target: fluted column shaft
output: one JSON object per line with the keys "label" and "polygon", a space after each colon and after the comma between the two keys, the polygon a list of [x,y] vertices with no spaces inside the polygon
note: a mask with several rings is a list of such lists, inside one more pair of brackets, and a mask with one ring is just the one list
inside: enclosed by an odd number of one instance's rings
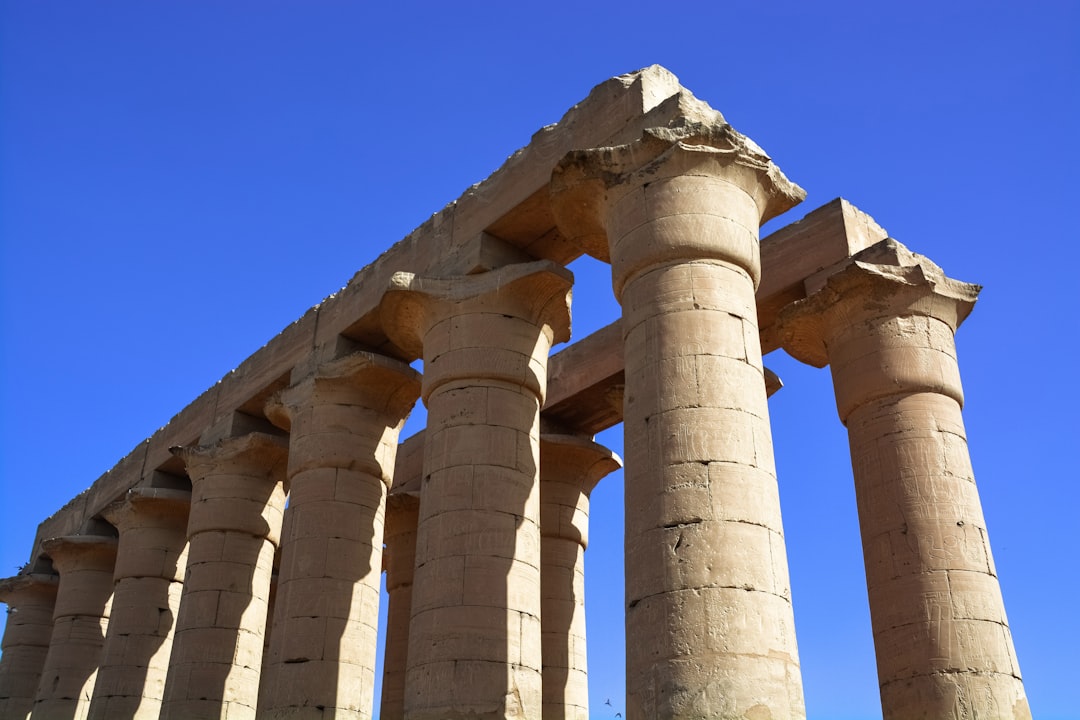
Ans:
{"label": "fluted column shaft", "polygon": [[416,552],[416,540],[419,509],[419,498],[414,495],[391,495],[387,500],[384,562],[388,600],[380,720],[403,720],[410,621]]}
{"label": "fluted column shaft", "polygon": [[624,428],[626,453],[625,500],[626,635],[627,643],[627,717],[631,719],[763,716],[797,718],[805,715],[756,313],[755,290],[759,274],[758,225],[794,204],[803,196],[756,146],[726,125],[717,125],[678,142],[648,135],[635,145],[570,153],[555,171],[552,186],[555,214],[563,233],[612,264],[613,287],[622,307],[625,356]]}
{"label": "fluted column shaft", "polygon": [[0,717],[24,720],[30,715],[53,630],[53,619],[59,578],[54,574],[31,573],[0,580],[0,601],[8,604],[7,621],[0,649]]}
{"label": "fluted column shaft", "polygon": [[541,564],[543,687],[542,720],[589,720],[586,637],[584,553],[588,540],[589,495],[599,479],[622,466],[619,458],[609,450],[587,438],[568,435],[543,434],[541,438]]}
{"label": "fluted column shaft", "polygon": [[284,480],[286,448],[284,438],[254,433],[205,446],[173,449],[185,461],[192,484],[192,502],[188,526],[188,560],[160,717],[164,720],[255,719],[274,551],[279,538],[285,501]]}
{"label": "fluted column shaft", "polygon": [[956,328],[969,312],[980,288],[947,278],[936,265],[890,240],[855,256],[855,261],[809,298],[786,309],[782,316],[785,348],[796,357],[817,366],[830,364],[840,417],[848,428],[884,717],[889,720],[916,718],[1030,718],[971,465],[961,411],[963,398],[954,338]]}
{"label": "fluted column shaft", "polygon": [[290,492],[280,566],[266,701],[260,718],[370,718],[373,714],[385,498],[392,477],[399,432],[420,391],[419,374],[400,361],[362,351],[327,363],[274,399],[268,409],[272,420],[291,431],[288,470]]}
{"label": "fluted column shaft", "polygon": [[111,618],[102,653],[102,658],[89,711],[89,720],[120,720],[126,718],[157,720],[172,646],[174,624],[179,607],[186,561],[186,531],[191,492],[156,488],[133,488],[124,500],[106,509],[103,514],[120,532]]}
{"label": "fluted column shaft", "polygon": [[413,353],[422,350],[424,361],[423,396],[428,412],[409,641],[405,712],[413,720],[455,717],[536,719],[541,712],[540,544],[539,521],[539,410],[545,394],[547,360],[553,341],[568,339],[570,272],[550,262],[535,262],[448,280],[430,280],[399,273],[383,302],[384,326],[394,341]]}
{"label": "fluted column shaft", "polygon": [[117,538],[86,535],[55,538],[42,543],[42,552],[49,556],[60,577],[53,622],[53,631],[35,699],[32,716],[36,720],[82,720],[86,718],[101,657],[101,652],[109,620],[117,546]]}

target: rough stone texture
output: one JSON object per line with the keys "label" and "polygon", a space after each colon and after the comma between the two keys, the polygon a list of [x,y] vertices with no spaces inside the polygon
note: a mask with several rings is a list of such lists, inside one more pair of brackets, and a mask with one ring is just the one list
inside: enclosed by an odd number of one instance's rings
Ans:
{"label": "rough stone texture", "polygon": [[420,375],[402,362],[369,353],[354,353],[325,364],[271,401],[270,416],[290,432],[288,471],[290,493],[282,544],[274,627],[260,718],[370,718],[373,713],[385,496],[393,474],[399,432],[420,391]]}
{"label": "rough stone texture", "polygon": [[117,545],[117,538],[91,535],[53,538],[42,545],[51,560],[60,577],[54,613],[52,635],[35,698],[32,716],[38,720],[84,720],[87,716],[109,619]]}
{"label": "rough stone texture", "polygon": [[950,279],[933,263],[889,239],[855,255],[846,267],[828,277],[818,291],[781,315],[785,348],[796,357],[817,366],[830,364],[840,418],[848,427],[884,716],[888,720],[919,718],[1031,718],[996,575],[969,455],[961,412],[963,398],[953,334],[975,302],[979,287]]}
{"label": "rough stone texture", "polygon": [[543,690],[542,720],[589,720],[586,638],[584,554],[588,541],[589,495],[599,480],[621,467],[621,460],[612,452],[587,438],[569,435],[543,434],[540,442],[541,476],[541,563]]}
{"label": "rough stone texture", "polygon": [[[289,716],[359,712],[369,705],[372,592],[379,552],[382,498],[394,452],[392,417],[377,440],[356,404],[315,401],[306,420],[302,386],[318,395],[322,369],[358,351],[409,362],[424,356],[429,428],[401,444],[391,495],[414,495],[398,529],[388,529],[386,564],[391,593],[384,717],[543,717],[540,669],[554,667],[540,647],[556,639],[541,628],[542,604],[568,585],[544,580],[537,456],[540,431],[591,436],[625,419],[627,439],[627,542],[630,717],[801,717],[802,703],[765,397],[780,385],[760,357],[780,346],[782,309],[822,290],[853,256],[887,237],[871,218],[839,198],[757,242],[758,225],[802,197],[761,151],[662,68],[655,66],[606,81],[517,153],[240,364],[39,527],[22,578],[47,571],[49,538],[108,531],[100,517],[134,487],[195,487],[189,578],[180,609],[162,718],[252,717],[256,701],[281,703]],[[835,369],[839,406],[858,448],[857,463],[868,563],[895,569],[870,585],[879,647],[900,648],[883,656],[883,694],[892,717],[935,715],[950,703],[970,715],[975,694],[996,710],[1023,701],[1018,670],[983,672],[924,650],[929,636],[957,639],[947,657],[975,655],[974,667],[1016,667],[972,485],[950,485],[967,467],[959,411],[955,367],[921,350],[893,347],[871,332],[866,357],[858,349]],[[551,343],[567,337],[567,264],[586,252],[611,263],[624,318],[547,359]],[[889,463],[929,457],[941,466],[927,477],[904,478],[902,508],[924,511],[963,486],[964,537],[924,519],[898,535],[878,490]],[[18,693],[41,669],[41,626],[13,621],[12,638],[0,666],[0,701],[24,702]],[[937,352],[951,347],[950,328],[901,315],[880,325],[922,339]],[[276,433],[267,416],[292,429],[293,509],[282,532],[284,444],[257,433]],[[282,566],[282,619],[276,632],[267,622],[272,566]],[[940,370],[939,386],[898,397],[890,373],[899,366],[904,384]],[[911,620],[914,604],[890,605],[894,596],[926,599],[923,625]],[[348,513],[318,493],[327,487],[348,488]],[[360,528],[341,554],[334,553],[350,512]],[[353,466],[353,439],[376,446],[374,458]],[[581,548],[568,541],[555,564],[578,567]],[[79,664],[56,687],[86,683]],[[139,582],[157,587],[165,576],[139,570]],[[296,547],[274,558],[279,531]],[[1003,646],[984,638],[992,625],[1001,628]],[[103,621],[83,616],[87,640]],[[573,619],[565,645],[582,637]],[[820,320],[805,324],[823,339]],[[202,445],[174,456],[170,447]],[[862,255],[860,263],[894,265]],[[351,640],[333,648],[330,635]]]}
{"label": "rough stone texture", "polygon": [[128,492],[125,500],[105,509],[105,517],[120,532],[110,621],[88,715],[91,720],[120,720],[126,718],[153,720],[158,718],[172,646],[174,625],[179,608],[186,562],[186,531],[191,492],[156,488],[135,488]]}
{"label": "rough stone texture", "polygon": [[569,338],[569,294],[573,275],[552,262],[517,264],[486,273],[440,280],[396,276],[382,306],[387,325],[402,333],[394,340],[407,351],[424,353],[423,396],[428,412],[409,639],[405,705],[406,716],[415,720],[450,718],[537,718],[541,711],[539,412],[545,394],[547,360],[552,344]]}
{"label": "rough stone texture", "polygon": [[[419,514],[419,499],[417,495],[401,493],[392,496],[387,500],[384,563],[388,601],[383,678],[380,711],[380,720],[403,720],[405,716],[404,704],[410,622],[416,551],[416,539]],[[395,475],[395,483],[400,479]]]}
{"label": "rough stone texture", "polygon": [[285,503],[284,481],[286,448],[282,438],[255,433],[193,448],[177,448],[173,451],[184,460],[192,482],[192,501],[188,527],[188,561],[160,717],[164,720],[255,719],[274,549],[278,542]]}
{"label": "rough stone texture", "polygon": [[0,581],[0,600],[8,605],[7,622],[0,651],[0,718],[23,720],[30,714],[52,635],[54,612],[59,578],[55,574],[29,573]]}
{"label": "rough stone texture", "polygon": [[801,717],[805,715],[756,316],[754,292],[760,275],[758,226],[804,196],[751,141],[734,131],[718,114],[713,124],[647,134],[635,145],[570,153],[552,177],[553,208],[563,231],[596,257],[611,260],[614,291],[622,306],[625,364],[624,432],[626,453],[626,594],[627,662],[628,719],[686,717]]}

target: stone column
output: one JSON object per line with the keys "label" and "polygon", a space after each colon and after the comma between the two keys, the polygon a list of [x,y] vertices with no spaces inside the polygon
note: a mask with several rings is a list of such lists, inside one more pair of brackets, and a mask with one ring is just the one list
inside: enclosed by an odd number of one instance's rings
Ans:
{"label": "stone column", "polygon": [[286,453],[286,439],[261,433],[252,433],[197,447],[173,448],[173,452],[185,461],[192,484],[192,501],[188,525],[188,560],[160,716],[161,720],[255,719],[270,584],[275,547],[279,539],[285,500],[284,480]]}
{"label": "stone column", "polygon": [[89,710],[89,720],[119,720],[123,718],[158,719],[172,645],[174,625],[180,602],[186,558],[186,531],[191,492],[161,488],[139,487],[129,490],[125,499],[107,508],[102,515],[120,531],[111,618],[102,653],[102,660]]}
{"label": "stone column", "polygon": [[839,414],[849,434],[884,717],[888,720],[915,718],[1030,718],[969,456],[961,410],[963,399],[954,339],[956,328],[972,309],[979,287],[947,278],[934,263],[889,239],[856,255],[848,266],[806,299],[788,307],[781,315],[784,348],[798,359],[819,367],[830,364]]}
{"label": "stone column", "polygon": [[290,493],[279,578],[268,692],[259,718],[370,718],[373,714],[385,498],[392,479],[399,432],[420,391],[419,374],[404,363],[374,353],[360,352],[326,363],[272,400],[267,410],[273,422],[291,431],[288,470]]}
{"label": "stone column", "polygon": [[393,341],[410,354],[422,352],[424,360],[423,395],[428,413],[409,640],[405,711],[412,720],[454,717],[535,719],[541,715],[541,673],[539,483],[539,410],[545,396],[547,359],[553,342],[568,340],[571,273],[553,262],[539,261],[451,279],[426,279],[403,273],[395,275],[382,306],[383,325]]}
{"label": "stone column", "polygon": [[0,601],[8,604],[7,621],[0,650],[0,717],[24,720],[30,715],[53,630],[53,618],[59,578],[55,574],[29,573],[0,580]]}
{"label": "stone column", "polygon": [[552,177],[553,209],[561,231],[595,256],[611,261],[614,292],[622,307],[625,356],[625,538],[628,719],[703,717],[801,717],[805,714],[757,323],[755,292],[759,277],[758,225],[797,203],[805,193],[788,181],[755,144],[732,129],[717,113],[716,125],[650,131],[634,145],[569,153]]}
{"label": "stone column", "polygon": [[35,720],[83,720],[87,715],[101,656],[101,652],[109,620],[117,546],[117,538],[91,535],[57,537],[42,543],[42,552],[50,558],[60,577],[53,620],[53,632],[35,698],[32,716]]}
{"label": "stone column", "polygon": [[584,554],[588,540],[589,495],[599,480],[621,467],[621,461],[613,452],[583,436],[546,434],[541,435],[541,564],[543,687],[542,720],[589,720],[586,636]]}
{"label": "stone column", "polygon": [[410,619],[411,612],[419,502],[419,496],[407,494],[395,494],[388,498],[386,506],[386,526],[384,560],[388,606],[384,657],[380,720],[403,720]]}

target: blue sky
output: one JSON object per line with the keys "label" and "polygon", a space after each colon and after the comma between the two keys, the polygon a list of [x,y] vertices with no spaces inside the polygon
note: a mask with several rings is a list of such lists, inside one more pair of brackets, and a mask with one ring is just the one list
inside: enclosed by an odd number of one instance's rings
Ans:
{"label": "blue sky", "polygon": [[[902,242],[937,261],[953,277],[985,285],[980,302],[957,336],[972,456],[1008,612],[1033,712],[1040,718],[1077,718],[1073,672],[1080,625],[1077,615],[1077,421],[1075,269],[1080,68],[1080,6],[1072,2],[844,3],[503,3],[189,2],[3,2],[0,11],[0,576],[11,575],[27,558],[36,526],[303,311],[343,285],[355,271],[492,170],[605,78],[659,62],[768,151],[783,171],[808,191],[808,199],[768,228],[788,223],[842,194]],[[771,406],[808,714],[820,720],[880,717],[846,434],[836,417],[829,376],[775,352],[765,360],[787,383]],[[596,718],[608,717],[622,696],[621,477],[611,476],[595,491],[587,572],[592,699]],[[605,267],[582,261],[575,296],[575,335],[582,336],[617,316]],[[620,451],[619,428],[600,439]]]}

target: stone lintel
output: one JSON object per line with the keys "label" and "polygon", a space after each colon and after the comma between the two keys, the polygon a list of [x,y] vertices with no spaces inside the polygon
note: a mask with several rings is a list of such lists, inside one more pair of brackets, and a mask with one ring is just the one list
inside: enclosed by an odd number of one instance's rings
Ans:
{"label": "stone lintel", "polygon": [[[209,447],[232,439],[255,435],[282,435],[281,431],[262,415],[257,416],[243,412],[235,411],[222,416],[205,430],[199,438],[197,447]],[[176,457],[175,447],[171,447],[170,452]],[[190,445],[177,447],[193,447]]]}

